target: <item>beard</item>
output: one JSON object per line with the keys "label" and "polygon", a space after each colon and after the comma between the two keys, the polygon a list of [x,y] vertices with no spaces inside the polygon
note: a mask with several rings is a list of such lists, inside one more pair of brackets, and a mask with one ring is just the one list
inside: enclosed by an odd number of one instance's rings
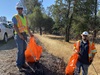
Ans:
{"label": "beard", "polygon": [[84,41],[87,41],[87,38],[83,38]]}

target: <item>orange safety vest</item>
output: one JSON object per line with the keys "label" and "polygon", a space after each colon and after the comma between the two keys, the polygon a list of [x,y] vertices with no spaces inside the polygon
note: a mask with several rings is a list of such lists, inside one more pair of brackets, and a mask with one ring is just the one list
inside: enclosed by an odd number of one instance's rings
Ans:
{"label": "orange safety vest", "polygon": [[[28,22],[25,16],[24,17],[23,19],[20,15],[16,14],[18,15],[15,15],[15,17],[17,20],[17,25],[20,33],[25,32],[27,33],[27,29],[28,25],[27,27],[28,23]],[[15,35],[17,33],[15,30]]]}
{"label": "orange safety vest", "polygon": [[[88,53],[89,61],[90,63],[90,59],[94,57],[92,56],[96,53],[97,53],[95,46],[95,44],[90,42],[89,43],[89,48]],[[80,41],[78,41],[74,44],[74,49],[76,53],[77,51],[77,54],[80,50]]]}

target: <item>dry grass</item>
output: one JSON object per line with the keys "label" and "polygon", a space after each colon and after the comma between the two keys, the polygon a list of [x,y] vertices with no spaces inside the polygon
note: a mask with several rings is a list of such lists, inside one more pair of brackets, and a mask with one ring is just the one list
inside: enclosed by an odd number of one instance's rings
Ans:
{"label": "dry grass", "polygon": [[[54,55],[55,56],[62,58],[63,58],[66,63],[68,62],[68,60],[72,54],[73,52],[73,43],[76,41],[71,41],[70,43],[64,42],[62,39],[64,38],[60,36],[49,35],[45,35],[41,36],[37,34],[34,35],[42,42],[45,47],[47,51],[48,52]],[[96,49],[97,47],[98,53],[96,55],[93,63],[96,69],[99,74],[100,75],[100,50],[99,52],[100,48],[100,44],[96,44]],[[89,71],[89,75],[96,75],[96,74],[92,66],[90,66]]]}

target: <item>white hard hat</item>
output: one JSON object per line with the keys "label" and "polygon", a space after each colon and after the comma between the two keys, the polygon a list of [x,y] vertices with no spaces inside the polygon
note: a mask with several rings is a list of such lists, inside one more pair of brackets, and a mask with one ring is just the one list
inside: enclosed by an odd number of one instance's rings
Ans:
{"label": "white hard hat", "polygon": [[21,3],[17,3],[16,6],[16,8],[23,8],[23,5]]}
{"label": "white hard hat", "polygon": [[84,35],[88,35],[90,34],[86,31],[85,31],[81,34]]}

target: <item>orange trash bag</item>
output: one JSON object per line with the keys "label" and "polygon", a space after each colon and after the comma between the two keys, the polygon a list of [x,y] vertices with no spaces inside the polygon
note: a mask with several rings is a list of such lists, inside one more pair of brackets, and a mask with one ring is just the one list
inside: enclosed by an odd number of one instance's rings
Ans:
{"label": "orange trash bag", "polygon": [[36,42],[34,38],[35,37],[31,37],[28,44],[25,52],[25,56],[26,62],[32,62],[30,63],[37,61],[35,60],[39,60],[42,53],[42,47],[36,44]]}
{"label": "orange trash bag", "polygon": [[73,75],[74,74],[74,70],[75,70],[78,59],[79,55],[76,53],[74,53],[71,57],[65,70],[65,74],[68,75]]}

